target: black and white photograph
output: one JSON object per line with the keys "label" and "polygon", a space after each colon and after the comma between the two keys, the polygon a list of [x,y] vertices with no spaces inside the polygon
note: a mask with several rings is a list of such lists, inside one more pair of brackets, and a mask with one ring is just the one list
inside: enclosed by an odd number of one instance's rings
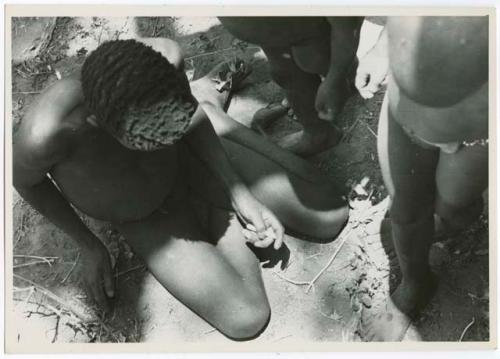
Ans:
{"label": "black and white photograph", "polygon": [[7,139],[5,192],[11,237],[6,236],[6,349],[11,353],[46,351],[63,344],[136,343],[154,344],[159,351],[189,351],[192,345],[268,348],[278,347],[284,351],[301,342],[335,349],[337,344],[398,343],[474,343],[485,349],[496,346],[495,292],[491,269],[496,267],[496,255],[490,250],[497,235],[490,227],[491,204],[496,205],[496,188],[488,188],[491,180],[492,60],[491,43],[494,9],[466,9],[437,16],[405,14],[378,16],[322,12],[313,16],[253,15],[244,12],[229,15],[169,16],[168,7],[148,16],[119,13],[120,5],[107,16],[91,16],[92,6],[68,16],[7,15],[7,88]]}

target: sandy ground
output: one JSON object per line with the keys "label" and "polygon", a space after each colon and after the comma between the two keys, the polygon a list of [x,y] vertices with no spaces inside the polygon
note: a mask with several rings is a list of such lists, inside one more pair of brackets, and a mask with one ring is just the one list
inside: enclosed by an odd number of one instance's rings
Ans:
{"label": "sandy ground", "polygon": [[[297,339],[315,341],[359,341],[358,325],[361,313],[372,311],[384,304],[384,298],[397,281],[399,276],[387,233],[380,234],[380,224],[388,205],[387,195],[380,176],[376,153],[376,134],[378,114],[384,91],[366,102],[357,95],[350,99],[339,122],[347,135],[338,147],[309,159],[347,192],[366,177],[370,180],[366,188],[370,196],[351,196],[353,209],[350,223],[338,238],[328,243],[314,243],[286,236],[287,250],[281,251],[262,270],[272,310],[272,316],[268,327],[256,343],[293,342]],[[87,224],[107,245],[116,262],[117,296],[112,314],[99,319],[79,282],[78,250],[64,234],[35,211],[14,192],[14,310],[16,318],[13,329],[20,343],[49,342],[160,342],[167,346],[175,342],[224,342],[228,340],[169,294],[145,269],[118,232],[104,223],[86,218]],[[224,30],[215,18],[76,18],[38,19],[21,19],[14,23],[13,70],[13,115],[15,131],[29,105],[45,87],[79,69],[87,53],[107,39],[141,36],[162,36],[177,39],[185,53],[187,75],[197,79],[222,60],[240,57],[251,63],[254,71],[247,80],[248,85],[234,97],[228,113],[244,125],[250,125],[254,113],[263,106],[283,99],[283,92],[272,82],[263,52],[253,45],[236,40]],[[431,262],[441,281],[437,294],[416,323],[408,339],[414,338],[416,332],[428,341],[457,341],[463,335],[463,340],[480,341],[489,339],[488,305],[488,258],[487,213],[480,222],[463,234],[436,242],[431,253]],[[286,115],[270,128],[269,135],[273,141],[300,127]],[[365,21],[359,54],[366,52],[377,38],[380,26]]]}

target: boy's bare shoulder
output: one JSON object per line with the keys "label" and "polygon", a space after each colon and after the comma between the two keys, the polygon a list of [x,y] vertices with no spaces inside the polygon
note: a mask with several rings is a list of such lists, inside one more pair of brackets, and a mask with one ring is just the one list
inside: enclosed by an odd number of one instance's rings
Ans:
{"label": "boy's bare shoulder", "polygon": [[43,92],[27,112],[16,135],[14,146],[18,152],[30,154],[28,157],[41,159],[45,157],[54,156],[66,150],[71,143],[78,131],[84,124],[84,117],[73,115],[77,112],[83,112],[83,95],[80,81],[76,79],[65,79],[58,81]]}

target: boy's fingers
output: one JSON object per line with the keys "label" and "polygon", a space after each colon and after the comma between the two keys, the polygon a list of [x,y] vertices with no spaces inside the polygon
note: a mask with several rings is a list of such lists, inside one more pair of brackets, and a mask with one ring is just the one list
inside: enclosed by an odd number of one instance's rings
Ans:
{"label": "boy's fingers", "polygon": [[257,212],[250,218],[251,222],[246,226],[248,230],[249,229],[252,228],[257,234],[261,239],[265,230],[265,225],[262,217],[260,213],[261,212]]}
{"label": "boy's fingers", "polygon": [[268,215],[265,219],[266,223],[267,224],[272,227],[274,234],[275,239],[274,243],[274,247],[275,249],[279,249],[283,243],[284,229],[282,225],[277,218],[272,215]]}
{"label": "boy's fingers", "polygon": [[259,239],[256,233],[252,231],[250,231],[246,229],[242,229],[242,232],[246,240],[252,243],[259,241]]}

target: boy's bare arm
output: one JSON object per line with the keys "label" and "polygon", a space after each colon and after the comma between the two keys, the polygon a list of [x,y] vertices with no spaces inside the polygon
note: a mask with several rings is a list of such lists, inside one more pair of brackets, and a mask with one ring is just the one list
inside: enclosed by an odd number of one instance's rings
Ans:
{"label": "boy's bare arm", "polygon": [[[82,252],[82,261],[86,262],[92,259],[94,263],[88,263],[90,268],[86,273],[86,282],[96,283],[91,285],[94,297],[103,305],[107,305],[103,297],[102,284],[98,284],[102,278],[108,297],[113,295],[112,273],[107,252],[100,240],[88,229],[48,176],[48,172],[68,155],[71,148],[71,132],[65,129],[59,116],[65,116],[80,103],[81,99],[77,84],[69,82],[59,83],[47,90],[28,113],[15,137],[13,148],[13,174],[14,186],[20,195],[37,210],[76,241]],[[64,97],[54,96],[65,93]]]}
{"label": "boy's bare arm", "polygon": [[276,237],[274,243],[275,249],[281,246],[284,231],[281,224],[274,214],[255,198],[241,178],[234,170],[231,164],[210,120],[202,107],[203,104],[209,112],[214,105],[210,103],[202,103],[198,108],[193,117],[193,126],[185,139],[189,146],[196,156],[202,160],[207,166],[224,184],[232,200],[234,209],[247,224],[251,224],[259,235],[259,239],[265,239],[262,241],[257,241],[256,237],[251,238],[254,243],[257,247],[263,247],[269,245],[274,241],[268,238],[266,241],[264,232],[271,227]]}
{"label": "boy's bare arm", "polygon": [[427,106],[436,107],[447,107],[457,103],[478,89],[488,78],[488,17],[393,17],[388,20],[389,57],[391,72],[396,82],[403,93],[413,100]]}

